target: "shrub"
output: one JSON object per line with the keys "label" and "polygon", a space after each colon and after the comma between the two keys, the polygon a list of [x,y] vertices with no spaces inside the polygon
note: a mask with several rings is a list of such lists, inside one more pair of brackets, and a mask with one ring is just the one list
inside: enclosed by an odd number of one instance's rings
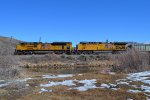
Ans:
{"label": "shrub", "polygon": [[112,68],[112,71],[121,72],[135,72],[139,71],[148,70],[150,67],[149,68],[150,62],[150,55],[147,51],[147,53],[141,52],[134,50],[128,50],[130,51],[126,51],[128,52],[124,54],[118,54],[113,57],[113,59],[115,62],[115,63]]}

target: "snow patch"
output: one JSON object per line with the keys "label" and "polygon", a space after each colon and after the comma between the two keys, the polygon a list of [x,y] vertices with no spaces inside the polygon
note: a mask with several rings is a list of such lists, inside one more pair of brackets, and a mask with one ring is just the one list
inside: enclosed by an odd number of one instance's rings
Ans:
{"label": "snow patch", "polygon": [[132,100],[134,99],[128,98],[126,99],[128,100]]}
{"label": "snow patch", "polygon": [[19,82],[24,82],[32,79],[34,78],[26,78],[22,79],[15,80]]}
{"label": "snow patch", "polygon": [[102,83],[100,88],[108,88],[114,90],[118,90],[118,88],[115,88],[118,86],[115,84],[110,84],[112,83],[106,84],[103,83],[103,85]]}
{"label": "snow patch", "polygon": [[48,81],[50,82],[47,84],[40,84],[41,87],[48,87],[61,85],[66,86],[75,86],[77,85],[73,82],[75,82],[83,84],[83,86],[76,87],[70,88],[68,89],[70,90],[75,89],[79,91],[86,91],[90,89],[93,89],[97,88],[95,84],[96,83],[96,79],[92,79],[90,80],[84,79],[86,80],[65,80],[61,82]]}
{"label": "snow patch", "polygon": [[0,88],[3,87],[10,85],[7,83],[3,83],[5,84],[0,84]]}
{"label": "snow patch", "polygon": [[73,80],[65,80],[61,82],[55,82],[51,81],[50,80],[48,84],[40,84],[41,87],[48,87],[61,85],[68,86],[72,86],[77,85],[73,83]]}
{"label": "snow patch", "polygon": [[[117,85],[122,84],[123,84],[133,87],[134,88],[132,91],[131,89],[126,92],[134,93],[138,93],[141,92],[150,93],[150,85],[149,87],[150,83],[150,71],[145,71],[143,72],[134,73],[128,74],[129,75],[125,78],[127,79],[120,79],[116,80]],[[142,82],[144,84],[146,85],[144,85],[138,86],[134,84],[130,85],[131,82]],[[139,89],[137,90],[133,90],[135,89]]]}
{"label": "snow patch", "polygon": [[129,83],[128,82],[124,82],[120,81],[121,82],[117,82],[117,84],[122,84],[129,85]]}
{"label": "snow patch", "polygon": [[110,88],[113,90],[118,90],[118,88]]}
{"label": "snow patch", "polygon": [[73,77],[73,74],[63,74],[59,75],[43,75],[44,80],[46,78],[51,78],[49,79],[54,78],[64,78],[69,77]]}
{"label": "snow patch", "polygon": [[[127,79],[134,81],[142,81],[147,79],[150,78],[146,76],[150,76],[150,71],[144,71],[146,72],[142,72],[129,74],[128,75]],[[150,83],[149,82],[149,84],[150,84]]]}
{"label": "snow patch", "polygon": [[94,89],[97,88],[95,84],[96,83],[96,79],[91,79],[93,80],[81,80],[76,82],[81,83],[85,85],[81,86],[72,88],[69,89],[75,89],[79,91],[86,91],[90,89]]}
{"label": "snow patch", "polygon": [[135,90],[129,90],[126,92],[133,93],[139,93],[143,91]]}
{"label": "snow patch", "polygon": [[78,74],[78,76],[82,76],[84,74]]}
{"label": "snow patch", "polygon": [[26,87],[30,86],[28,85],[30,84],[26,84]]}
{"label": "snow patch", "polygon": [[146,97],[146,100],[150,100],[150,98],[148,97]]}
{"label": "snow patch", "polygon": [[106,84],[101,84],[101,88],[110,88],[110,86]]}
{"label": "snow patch", "polygon": [[109,72],[109,74],[113,75],[117,74],[114,72]]}
{"label": "snow patch", "polygon": [[109,83],[110,86],[112,87],[116,87],[118,85]]}
{"label": "snow patch", "polygon": [[6,80],[0,80],[0,82],[4,82]]}
{"label": "snow patch", "polygon": [[48,92],[52,92],[52,90],[47,90],[43,88],[39,91],[39,93]]}
{"label": "snow patch", "polygon": [[146,92],[150,93],[150,86],[147,86],[141,85],[141,89],[145,92]]}

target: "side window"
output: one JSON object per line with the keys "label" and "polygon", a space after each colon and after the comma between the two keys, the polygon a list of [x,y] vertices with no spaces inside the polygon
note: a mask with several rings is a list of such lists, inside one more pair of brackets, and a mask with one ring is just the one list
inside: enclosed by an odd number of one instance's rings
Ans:
{"label": "side window", "polygon": [[37,44],[34,44],[34,47],[37,47]]}
{"label": "side window", "polygon": [[70,46],[67,46],[67,49],[70,49]]}
{"label": "side window", "polygon": [[45,44],[42,44],[42,48],[45,48]]}
{"label": "side window", "polygon": [[64,46],[62,46],[62,49],[64,49]]}
{"label": "side window", "polygon": [[19,45],[24,46],[27,44],[22,43]]}
{"label": "side window", "polygon": [[76,45],[76,49],[78,50],[78,45]]}

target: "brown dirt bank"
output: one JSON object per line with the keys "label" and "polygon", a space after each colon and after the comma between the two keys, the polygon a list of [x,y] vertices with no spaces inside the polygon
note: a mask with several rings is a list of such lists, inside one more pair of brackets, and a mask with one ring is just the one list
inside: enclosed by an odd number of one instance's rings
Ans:
{"label": "brown dirt bank", "polygon": [[84,68],[82,67],[89,69],[102,69],[102,68],[106,70],[104,71],[109,71],[112,65],[113,65],[113,61],[112,61],[108,59],[108,54],[107,56],[101,55],[66,55],[64,54],[60,55],[52,54],[49,54],[45,55],[35,55],[19,56],[20,60],[21,59],[19,63],[19,66],[23,68],[26,68],[32,70],[36,70],[34,71],[42,69],[52,70],[67,69],[71,69]]}

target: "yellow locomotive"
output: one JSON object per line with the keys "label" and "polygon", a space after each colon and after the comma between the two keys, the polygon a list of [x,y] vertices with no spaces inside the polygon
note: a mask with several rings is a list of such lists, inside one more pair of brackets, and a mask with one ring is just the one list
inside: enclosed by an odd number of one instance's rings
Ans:
{"label": "yellow locomotive", "polygon": [[72,47],[72,43],[70,42],[56,42],[50,43],[34,42],[25,42],[18,44],[16,47],[15,54],[39,54],[54,53],[59,54],[63,53],[67,53],[72,54],[70,53],[79,54],[83,54],[100,53],[110,53],[123,52],[127,50],[127,46],[126,48],[127,43],[123,42],[109,42],[111,43],[105,42],[81,42],[78,44],[77,44],[75,48]]}
{"label": "yellow locomotive", "polygon": [[89,53],[87,54],[94,53],[110,53],[121,52],[126,51],[127,47],[126,46],[127,43],[123,42],[109,42],[111,43],[105,42],[81,42],[75,47],[77,48],[77,52],[80,53]]}
{"label": "yellow locomotive", "polygon": [[55,53],[59,53],[57,54],[62,53],[70,53],[72,50],[72,43],[70,42],[56,42],[50,43],[34,42],[25,42],[18,44],[16,47],[15,54],[38,54],[53,53],[51,52]]}

